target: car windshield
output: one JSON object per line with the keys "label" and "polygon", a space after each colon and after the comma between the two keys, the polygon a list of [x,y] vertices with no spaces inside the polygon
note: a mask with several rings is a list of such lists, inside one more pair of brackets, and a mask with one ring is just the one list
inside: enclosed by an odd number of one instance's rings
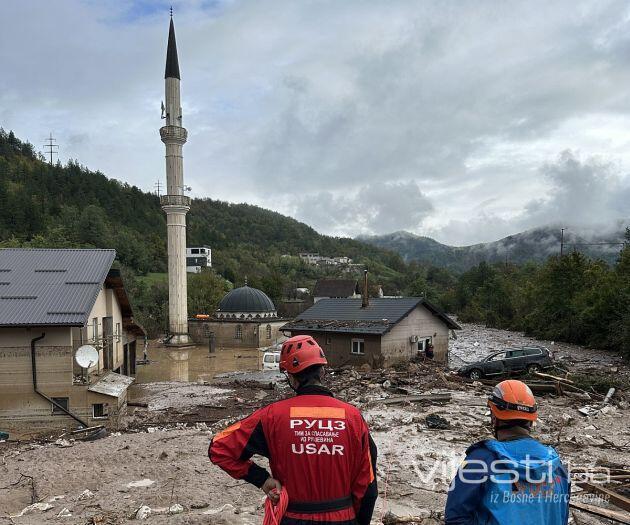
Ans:
{"label": "car windshield", "polygon": [[273,363],[275,359],[274,360],[274,355],[265,355],[264,358],[264,362],[269,363]]}
{"label": "car windshield", "polygon": [[500,352],[502,353],[495,354],[488,357],[485,361],[496,361],[505,359],[505,352]]}

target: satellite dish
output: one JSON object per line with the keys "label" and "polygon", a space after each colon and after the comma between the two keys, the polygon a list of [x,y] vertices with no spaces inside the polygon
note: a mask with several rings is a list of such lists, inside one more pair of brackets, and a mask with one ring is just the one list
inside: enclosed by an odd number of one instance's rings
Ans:
{"label": "satellite dish", "polygon": [[78,365],[82,368],[88,369],[97,363],[99,359],[99,354],[95,347],[90,345],[83,345],[76,350],[75,356],[75,360]]}

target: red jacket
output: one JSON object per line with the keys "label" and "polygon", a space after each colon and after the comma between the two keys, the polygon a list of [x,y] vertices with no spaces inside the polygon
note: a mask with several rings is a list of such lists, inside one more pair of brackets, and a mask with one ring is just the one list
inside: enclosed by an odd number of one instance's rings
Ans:
{"label": "red jacket", "polygon": [[274,477],[286,488],[289,498],[289,507],[282,524],[350,524],[369,525],[377,496],[376,469],[376,447],[369,434],[368,427],[357,408],[334,398],[328,390],[319,385],[300,388],[297,396],[274,403],[256,411],[251,415],[214,436],[209,448],[210,460],[236,479],[243,479],[260,488],[271,474],[249,459],[255,454],[267,457]]}

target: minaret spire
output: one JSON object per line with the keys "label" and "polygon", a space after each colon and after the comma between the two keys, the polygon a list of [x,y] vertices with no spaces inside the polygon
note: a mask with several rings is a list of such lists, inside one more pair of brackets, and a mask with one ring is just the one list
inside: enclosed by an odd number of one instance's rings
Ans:
{"label": "minaret spire", "polygon": [[177,49],[174,25],[172,15],[172,7],[171,9],[171,16],[170,21],[168,41],[166,63],[165,74],[165,78],[174,78],[181,79],[179,68]]}
{"label": "minaret spire", "polygon": [[174,26],[171,11],[165,73],[165,104],[162,108],[166,124],[160,129],[161,138],[166,148],[166,195],[161,196],[161,205],[167,217],[169,297],[169,337],[166,343],[172,346],[185,346],[191,343],[188,333],[186,253],[186,215],[190,208],[190,198],[184,194],[183,147],[187,140],[187,131],[182,125],[182,112],[180,96],[180,76]]}

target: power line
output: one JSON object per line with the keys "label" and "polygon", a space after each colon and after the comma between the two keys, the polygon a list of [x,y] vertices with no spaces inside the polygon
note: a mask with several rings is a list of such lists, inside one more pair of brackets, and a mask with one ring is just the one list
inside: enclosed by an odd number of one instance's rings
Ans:
{"label": "power line", "polygon": [[44,144],[44,148],[46,148],[49,156],[49,161],[52,166],[53,163],[53,153],[58,155],[58,151],[59,145],[55,143],[56,139],[52,135],[50,132],[49,138],[45,139],[46,143]]}

